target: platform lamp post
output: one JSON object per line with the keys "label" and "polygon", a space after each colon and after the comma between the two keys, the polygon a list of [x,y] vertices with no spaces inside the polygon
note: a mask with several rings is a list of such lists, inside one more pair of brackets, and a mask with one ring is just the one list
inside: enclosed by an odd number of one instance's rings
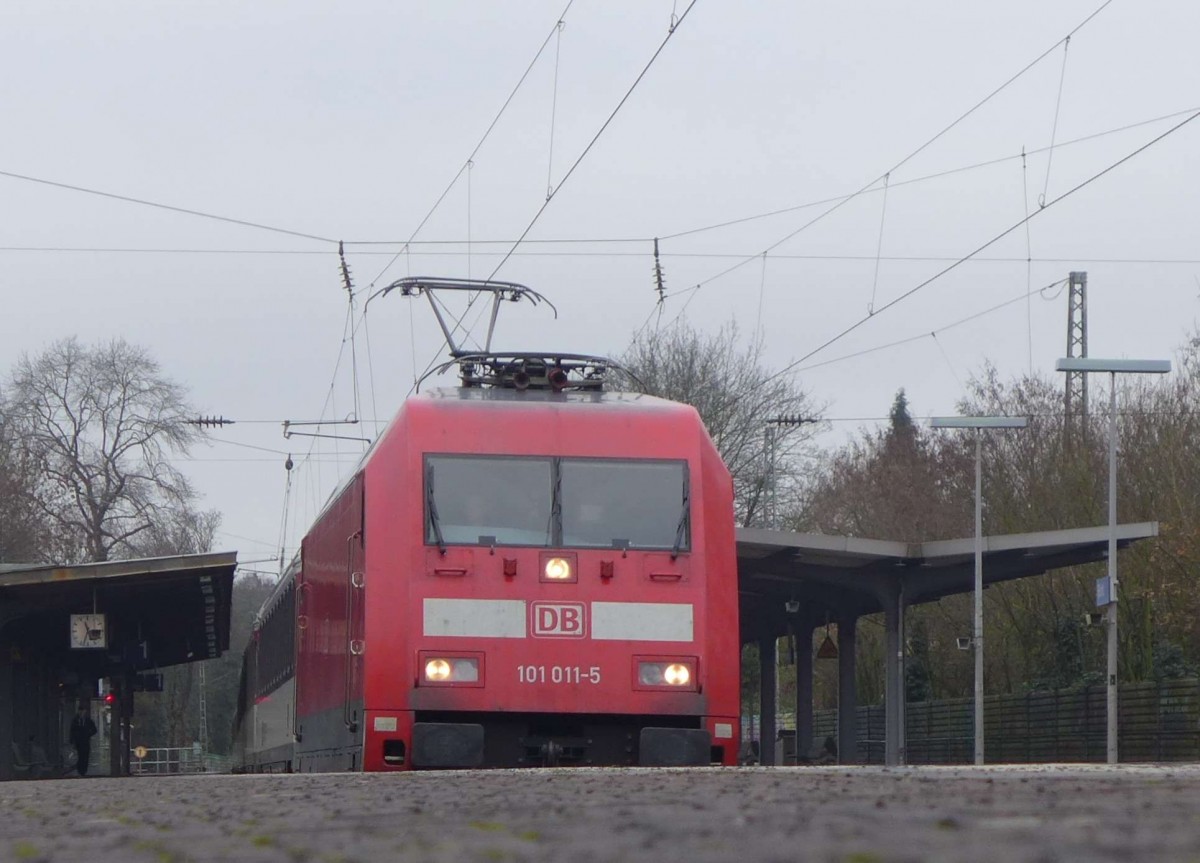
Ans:
{"label": "platform lamp post", "polygon": [[982,439],[984,430],[1023,428],[1027,427],[1027,419],[1023,417],[989,416],[957,416],[953,417],[935,417],[930,420],[932,428],[967,428],[975,430],[975,537],[974,560],[974,618],[972,644],[974,651],[974,764],[984,765],[984,694],[983,653],[984,646],[983,623],[982,504]]}
{"label": "platform lamp post", "polygon": [[1106,717],[1107,763],[1118,764],[1118,609],[1116,472],[1117,449],[1116,374],[1162,374],[1171,371],[1170,360],[1095,359],[1094,358],[1059,358],[1056,363],[1056,370],[1064,372],[1102,372],[1110,375],[1110,404],[1108,438],[1109,450],[1108,502],[1108,528],[1107,578],[1108,586],[1107,621]]}

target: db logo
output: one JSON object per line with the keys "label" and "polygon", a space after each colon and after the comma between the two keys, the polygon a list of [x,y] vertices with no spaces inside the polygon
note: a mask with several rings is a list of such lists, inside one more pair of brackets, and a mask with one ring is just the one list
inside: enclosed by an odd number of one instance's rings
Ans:
{"label": "db logo", "polygon": [[581,603],[565,603],[533,602],[530,607],[530,632],[533,637],[550,638],[575,638],[580,639],[586,637],[586,616],[585,605]]}

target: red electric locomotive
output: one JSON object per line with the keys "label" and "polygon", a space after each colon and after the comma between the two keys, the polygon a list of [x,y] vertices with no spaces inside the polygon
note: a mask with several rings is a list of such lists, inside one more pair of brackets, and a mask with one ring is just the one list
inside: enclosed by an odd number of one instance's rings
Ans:
{"label": "red electric locomotive", "polygon": [[313,771],[568,765],[683,765],[736,763],[739,728],[739,652],[735,541],[731,478],[693,408],[644,395],[602,391],[604,362],[580,356],[459,356],[463,386],[424,393],[408,400],[303,540],[301,553],[265,606],[246,654],[238,732],[244,769]]}

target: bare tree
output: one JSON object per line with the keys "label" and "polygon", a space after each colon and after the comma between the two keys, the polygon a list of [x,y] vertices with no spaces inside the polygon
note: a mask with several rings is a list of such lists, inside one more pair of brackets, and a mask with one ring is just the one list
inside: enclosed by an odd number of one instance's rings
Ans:
{"label": "bare tree", "polygon": [[38,511],[53,524],[63,543],[64,556],[96,562],[138,553],[138,541],[190,510],[195,494],[185,478],[168,461],[172,453],[186,453],[200,433],[184,421],[191,411],[182,388],[163,376],[157,364],[146,351],[120,339],[88,348],[72,338],[57,342],[37,357],[22,356],[13,372],[3,409],[13,432],[42,479],[31,498]]}
{"label": "bare tree", "polygon": [[682,319],[662,330],[646,331],[635,337],[620,360],[635,380],[621,382],[625,386],[694,406],[734,479],[736,511],[741,524],[761,523],[772,485],[782,512],[799,492],[801,479],[800,462],[816,426],[772,421],[786,418],[817,422],[821,410],[790,376],[774,374],[762,365],[762,336],[743,341],[735,322],[727,324],[714,334],[700,333]]}
{"label": "bare tree", "polygon": [[40,518],[32,503],[39,478],[33,461],[15,438],[15,431],[2,410],[3,401],[0,397],[0,562],[41,562],[53,545],[44,519]]}

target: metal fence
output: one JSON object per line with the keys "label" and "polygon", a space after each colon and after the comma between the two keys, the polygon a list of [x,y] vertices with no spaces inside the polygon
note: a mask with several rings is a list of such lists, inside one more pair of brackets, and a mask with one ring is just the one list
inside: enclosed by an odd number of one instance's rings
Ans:
{"label": "metal fence", "polygon": [[[985,750],[988,763],[1103,762],[1106,757],[1106,691],[1102,685],[1080,689],[985,697]],[[1121,684],[1119,698],[1119,752],[1121,762],[1200,761],[1200,679]],[[972,699],[955,699],[935,702],[908,703],[905,714],[906,760],[908,764],[949,764],[972,763],[974,746]],[[884,707],[868,705],[857,710],[858,762],[878,764],[884,763]],[[837,710],[816,711],[812,746],[837,735]]]}
{"label": "metal fence", "polygon": [[231,757],[208,754],[195,747],[137,747],[131,750],[130,761],[130,771],[132,775],[148,775],[222,773],[231,772]]}

